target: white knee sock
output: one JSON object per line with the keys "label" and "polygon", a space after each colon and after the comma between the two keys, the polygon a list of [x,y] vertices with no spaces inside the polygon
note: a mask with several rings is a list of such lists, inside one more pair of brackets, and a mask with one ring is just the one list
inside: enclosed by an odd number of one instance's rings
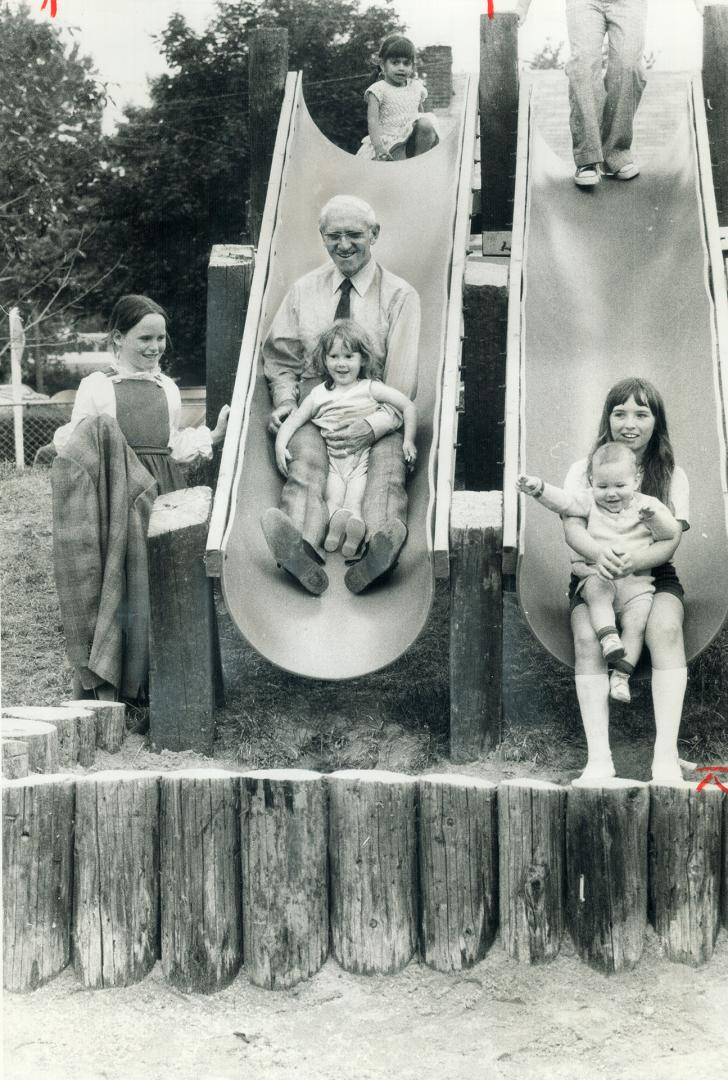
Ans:
{"label": "white knee sock", "polygon": [[587,742],[588,758],[586,768],[579,779],[572,782],[576,785],[594,783],[613,777],[615,773],[609,743],[609,678],[606,672],[585,674],[575,674],[576,691]]}
{"label": "white knee sock", "polygon": [[682,667],[664,670],[653,670],[651,684],[656,730],[656,737],[652,769],[653,780],[664,783],[676,783],[682,780],[677,747],[677,741],[687,680],[687,667]]}

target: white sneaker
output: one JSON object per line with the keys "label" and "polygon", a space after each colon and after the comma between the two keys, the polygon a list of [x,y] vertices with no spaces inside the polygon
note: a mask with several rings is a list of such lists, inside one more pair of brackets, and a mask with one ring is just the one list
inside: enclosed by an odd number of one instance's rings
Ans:
{"label": "white sneaker", "polygon": [[629,180],[639,175],[640,170],[636,163],[633,161],[625,164],[619,169],[615,171],[610,171],[604,170],[605,177],[624,181]]}

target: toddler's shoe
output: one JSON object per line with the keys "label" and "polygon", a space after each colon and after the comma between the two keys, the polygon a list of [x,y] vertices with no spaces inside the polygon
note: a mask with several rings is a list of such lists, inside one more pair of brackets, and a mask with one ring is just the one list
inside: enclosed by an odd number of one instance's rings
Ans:
{"label": "toddler's shoe", "polygon": [[636,163],[633,161],[627,163],[617,170],[613,171],[604,170],[605,177],[624,181],[629,180],[639,175],[640,170]]}
{"label": "toddler's shoe", "polygon": [[261,527],[270,550],[277,563],[297,580],[312,595],[321,595],[329,586],[328,576],[320,564],[321,559],[284,512],[277,508],[270,508],[261,515]]}
{"label": "toddler's shoe", "polygon": [[351,514],[346,522],[345,539],[342,549],[342,555],[346,558],[353,558],[359,549],[366,533],[366,526],[364,521],[356,515]]}
{"label": "toddler's shoe", "polygon": [[366,553],[361,560],[349,567],[344,578],[346,587],[355,594],[359,594],[394,566],[407,536],[407,528],[401,521],[396,520],[371,536]]}
{"label": "toddler's shoe", "polygon": [[624,673],[616,670],[611,672],[610,677],[610,685],[609,696],[614,700],[625,703],[631,703],[631,696],[629,686],[629,677]]}
{"label": "toddler's shoe", "polygon": [[341,508],[334,512],[330,519],[328,531],[324,543],[324,549],[328,552],[337,552],[342,540],[346,534],[347,524],[351,516],[351,512],[347,509]]}
{"label": "toddler's shoe", "polygon": [[595,163],[577,167],[574,177],[574,181],[577,186],[584,187],[589,187],[597,185],[600,180],[600,174],[598,164]]}
{"label": "toddler's shoe", "polygon": [[612,662],[625,656],[625,651],[618,634],[616,632],[607,634],[600,639],[600,644],[603,656],[607,662]]}

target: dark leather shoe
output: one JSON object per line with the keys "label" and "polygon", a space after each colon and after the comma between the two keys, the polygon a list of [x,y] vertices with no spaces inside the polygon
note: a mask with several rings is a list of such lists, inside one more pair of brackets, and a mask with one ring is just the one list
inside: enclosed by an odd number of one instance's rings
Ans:
{"label": "dark leather shoe", "polygon": [[345,585],[352,592],[357,594],[362,592],[394,566],[407,536],[407,527],[401,522],[396,520],[371,536],[366,553],[361,560],[350,566],[345,575]]}
{"label": "dark leather shoe", "polygon": [[261,527],[270,550],[277,563],[297,580],[310,593],[317,596],[325,592],[329,584],[328,576],[319,564],[320,559],[293,524],[286,514],[277,508],[270,508],[261,515]]}

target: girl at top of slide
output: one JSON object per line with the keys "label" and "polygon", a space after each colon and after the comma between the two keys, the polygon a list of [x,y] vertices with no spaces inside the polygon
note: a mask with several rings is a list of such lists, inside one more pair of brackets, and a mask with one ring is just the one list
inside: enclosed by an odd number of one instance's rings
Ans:
{"label": "girl at top of slide", "polygon": [[439,140],[434,114],[424,112],[423,105],[427,95],[426,86],[414,75],[415,49],[411,39],[396,33],[383,38],[377,58],[381,78],[366,89],[368,134],[363,140],[357,155],[374,160],[385,161],[401,160],[424,153],[436,145]]}

